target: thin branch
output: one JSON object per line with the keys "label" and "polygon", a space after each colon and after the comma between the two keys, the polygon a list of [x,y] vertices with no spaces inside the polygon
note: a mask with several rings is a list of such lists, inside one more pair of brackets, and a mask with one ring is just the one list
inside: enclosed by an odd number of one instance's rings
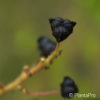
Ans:
{"label": "thin branch", "polygon": [[26,89],[23,85],[19,85],[18,88],[22,93],[32,96],[46,96],[50,95],[59,94],[60,92],[60,90],[56,90],[48,91],[36,92],[30,91]]}
{"label": "thin branch", "polygon": [[18,87],[18,85],[22,84],[30,75],[33,75],[40,71],[50,64],[56,56],[58,56],[61,51],[60,48],[60,44],[58,43],[55,49],[51,55],[49,56],[47,57],[49,58],[41,58],[37,65],[31,67],[33,68],[29,69],[29,66],[25,66],[23,71],[22,72],[19,77],[12,82],[7,85],[6,85],[2,88],[0,88],[0,96],[1,96],[6,93]]}
{"label": "thin branch", "polygon": [[52,90],[52,91],[40,92],[33,92],[29,91],[25,93],[31,96],[45,96],[52,95],[60,93],[60,90]]}

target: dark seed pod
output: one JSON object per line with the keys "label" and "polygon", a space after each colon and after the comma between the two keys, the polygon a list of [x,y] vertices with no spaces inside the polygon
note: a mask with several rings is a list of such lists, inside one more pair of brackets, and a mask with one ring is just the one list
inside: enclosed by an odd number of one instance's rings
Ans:
{"label": "dark seed pod", "polygon": [[39,38],[38,41],[38,45],[40,52],[41,50],[41,55],[45,57],[49,56],[54,50],[56,46],[56,42],[55,42],[50,39],[46,37],[43,36]]}
{"label": "dark seed pod", "polygon": [[71,21],[67,19],[63,19],[63,18],[58,17],[56,18],[50,18],[49,20],[51,27],[53,36],[56,38],[57,42],[60,42],[64,40],[73,32],[73,28],[76,24],[76,22]]}
{"label": "dark seed pod", "polygon": [[65,98],[70,98],[74,97],[75,93],[78,93],[78,88],[74,81],[69,77],[65,77],[63,82],[62,82],[60,86],[61,86],[61,96]]}

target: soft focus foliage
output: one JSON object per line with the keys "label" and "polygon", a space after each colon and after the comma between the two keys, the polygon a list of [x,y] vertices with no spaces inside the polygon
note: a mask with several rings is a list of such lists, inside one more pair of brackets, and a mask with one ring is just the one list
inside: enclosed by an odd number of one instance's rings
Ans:
{"label": "soft focus foliage", "polygon": [[[100,98],[100,87],[99,89],[100,80],[99,76],[100,76],[100,35],[100,28],[99,30],[100,22],[100,1],[98,0],[39,0],[0,0],[0,81],[4,82],[6,84],[10,82],[16,78],[20,73],[22,69],[22,66],[26,64],[33,65],[31,64],[36,64],[40,55],[37,46],[37,38],[42,35],[44,35],[50,37],[54,39],[51,34],[51,31],[50,26],[48,20],[51,17],[60,17],[67,18],[73,20],[77,22],[77,24],[74,30],[74,33],[66,40],[62,43],[63,52],[61,56],[51,65],[49,70],[44,70],[42,71],[25,82],[26,87],[34,91],[46,91],[60,88],[59,85],[62,81],[63,77],[67,75],[73,78],[78,85],[81,94],[82,93],[95,93],[97,94],[97,98]],[[0,100],[36,100],[31,97],[23,94],[18,91],[14,91],[2,97],[0,97]],[[40,97],[34,97],[38,100],[38,99],[43,100],[63,100],[63,98],[59,95],[52,95],[54,96]],[[78,99],[80,100],[84,100],[86,99],[80,98]],[[74,99],[72,100],[78,100],[76,99],[78,98]]]}

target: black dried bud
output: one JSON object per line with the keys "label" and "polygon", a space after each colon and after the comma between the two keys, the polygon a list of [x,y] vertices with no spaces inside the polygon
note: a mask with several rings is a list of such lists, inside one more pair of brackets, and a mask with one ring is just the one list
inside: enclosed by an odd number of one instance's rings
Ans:
{"label": "black dried bud", "polygon": [[65,77],[63,82],[62,82],[60,86],[61,86],[61,96],[65,98],[70,98],[74,97],[75,93],[78,93],[78,88],[74,81],[69,77]]}
{"label": "black dried bud", "polygon": [[45,57],[49,56],[54,50],[56,46],[56,42],[55,42],[50,39],[46,37],[43,36],[39,38],[38,41],[38,45],[40,52],[41,50],[41,55]]}
{"label": "black dried bud", "polygon": [[63,18],[58,17],[56,18],[50,18],[49,20],[51,27],[53,36],[56,38],[57,42],[60,42],[64,40],[73,32],[73,28],[76,24],[76,22],[71,21],[67,19],[63,19]]}

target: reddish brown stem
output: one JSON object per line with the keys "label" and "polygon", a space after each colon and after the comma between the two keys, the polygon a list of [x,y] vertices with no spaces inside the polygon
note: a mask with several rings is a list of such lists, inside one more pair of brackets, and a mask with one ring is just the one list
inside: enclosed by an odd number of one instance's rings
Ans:
{"label": "reddish brown stem", "polygon": [[60,93],[60,90],[53,90],[53,91],[41,92],[33,92],[29,91],[25,93],[32,96],[45,96],[52,95]]}

